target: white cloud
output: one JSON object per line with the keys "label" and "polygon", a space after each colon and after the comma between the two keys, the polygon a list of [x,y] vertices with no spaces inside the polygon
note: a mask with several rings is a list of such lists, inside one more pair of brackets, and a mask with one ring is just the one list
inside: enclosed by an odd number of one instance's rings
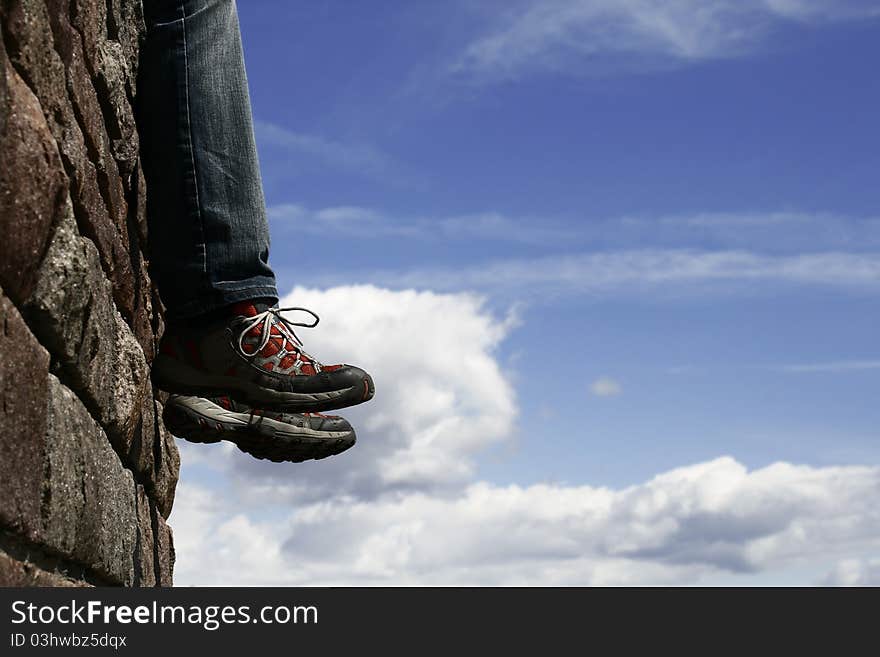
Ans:
{"label": "white cloud", "polygon": [[750,293],[759,293],[767,289],[764,283],[822,286],[874,290],[880,283],[880,253],[823,252],[791,255],[773,255],[737,250],[713,251],[690,249],[644,249],[491,261],[483,264],[453,268],[414,269],[407,272],[389,271],[348,273],[381,285],[447,290],[476,289],[497,293],[512,292],[519,298],[559,294],[583,294],[592,295],[654,293],[658,290],[743,290]]}
{"label": "white cloud", "polygon": [[591,384],[590,389],[592,394],[599,397],[610,397],[620,395],[623,390],[622,385],[618,382],[608,377],[600,377]]}
{"label": "white cloud", "polygon": [[833,569],[823,580],[823,584],[831,586],[880,586],[880,558],[844,559],[837,563]]}
{"label": "white cloud", "polygon": [[559,293],[601,295],[611,293],[656,292],[658,288],[701,290],[733,289],[757,292],[765,290],[758,282],[874,289],[880,281],[880,219],[788,212],[700,213],[686,216],[626,217],[566,224],[558,221],[508,216],[495,212],[443,217],[393,217],[375,209],[359,206],[334,206],[312,210],[296,203],[270,207],[269,215],[282,238],[287,227],[299,233],[367,239],[406,238],[432,243],[438,240],[483,240],[493,242],[519,242],[544,247],[533,257],[485,260],[470,265],[370,271],[311,270],[305,283],[322,286],[339,285],[355,280],[391,287],[427,288],[445,291],[475,289],[497,293],[507,290],[526,297]]}
{"label": "white cloud", "polygon": [[269,207],[268,213],[274,229],[282,231],[289,227],[297,231],[328,237],[344,237],[384,239],[390,236],[430,241],[439,240],[480,240],[500,243],[516,242],[548,247],[587,247],[597,251],[623,247],[664,248],[710,247],[714,249],[764,249],[774,254],[833,250],[862,252],[880,248],[880,219],[872,217],[856,218],[823,213],[781,212],[709,212],[686,215],[653,217],[633,216],[567,222],[548,217],[511,216],[495,211],[488,211],[449,216],[396,216],[375,208],[348,205],[312,209],[300,204],[286,203]]}
{"label": "white cloud", "polygon": [[[339,457],[302,464],[271,464],[251,459],[229,447],[182,445],[183,474],[172,519],[178,551],[177,584],[546,584],[694,583],[721,573],[773,574],[777,569],[825,564],[880,550],[880,468],[854,466],[817,468],[781,463],[750,471],[730,456],[676,469],[634,486],[616,489],[577,484],[498,485],[475,478],[474,459],[484,448],[513,438],[517,408],[510,376],[499,364],[497,350],[515,321],[493,317],[475,295],[388,290],[358,285],[326,290],[296,289],[283,303],[309,306],[325,316],[318,329],[305,336],[307,347],[329,362],[340,359],[360,363],[375,374],[378,395],[372,402],[345,413],[358,429],[358,445]],[[544,448],[548,436],[529,436],[529,448]]]}
{"label": "white cloud", "polygon": [[650,0],[526,0],[506,5],[506,9],[488,20],[489,28],[469,44],[451,67],[452,72],[480,81],[512,79],[534,71],[597,72],[619,69],[647,69],[712,58],[726,58],[747,54],[764,42],[777,26],[788,21],[821,22],[878,16],[880,6],[876,1],[788,0],[671,0],[663,3]]}
{"label": "white cloud", "polygon": [[[571,585],[693,583],[720,573],[753,574],[817,563],[880,547],[880,467],[813,467],[779,463],[750,472],[733,458],[726,457],[666,472],[642,484],[618,490],[585,486],[543,485],[499,486],[477,481],[453,496],[415,492],[369,500],[326,499],[285,511],[283,519],[259,520],[271,502],[268,498],[246,510],[235,491],[226,491],[222,506],[206,491],[186,485],[181,488],[172,522],[180,545],[177,576],[179,584],[418,584]],[[859,584],[873,572],[873,566],[841,571]],[[213,554],[209,563],[199,555]]]}
{"label": "white cloud", "polygon": [[473,458],[482,450],[511,436],[518,411],[510,374],[502,369],[495,356],[496,347],[516,323],[514,315],[499,319],[486,310],[482,299],[472,294],[437,294],[430,292],[394,291],[368,286],[349,286],[323,290],[296,288],[281,301],[281,306],[306,306],[323,317],[317,330],[301,330],[306,349],[325,363],[346,362],[360,365],[372,374],[378,391],[370,403],[344,411],[358,431],[358,444],[345,454],[301,467],[276,465],[247,459],[232,461],[219,450],[217,458],[224,463],[236,463],[233,475],[248,481],[248,489],[290,500],[323,499],[329,495],[370,498],[393,491],[438,490],[459,486],[473,475]]}

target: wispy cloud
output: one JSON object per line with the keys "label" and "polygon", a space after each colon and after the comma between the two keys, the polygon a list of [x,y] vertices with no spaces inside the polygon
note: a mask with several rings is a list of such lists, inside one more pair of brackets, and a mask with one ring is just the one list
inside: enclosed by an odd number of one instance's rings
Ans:
{"label": "wispy cloud", "polygon": [[381,239],[391,236],[427,240],[457,240],[470,239],[537,244],[552,244],[563,241],[581,240],[580,232],[557,222],[511,218],[495,212],[488,212],[446,217],[397,217],[369,208],[354,206],[337,206],[311,210],[300,204],[279,204],[268,208],[268,215],[280,231],[289,226],[301,232],[325,235],[331,234],[362,239]]}
{"label": "wispy cloud", "polygon": [[418,216],[395,215],[376,208],[346,205],[313,209],[299,203],[285,203],[272,206],[267,210],[279,231],[289,226],[297,231],[325,236],[381,239],[392,236],[426,240],[474,240],[570,247],[580,245],[597,251],[622,247],[690,247],[759,250],[770,253],[840,250],[845,251],[867,251],[880,248],[880,219],[849,217],[825,213],[777,212],[710,212],[687,215],[654,217],[634,216],[580,220],[538,216],[511,216],[491,210],[452,216]]}
{"label": "wispy cloud", "polygon": [[263,158],[274,158],[280,153],[284,160],[284,165],[297,171],[325,168],[395,184],[412,184],[416,182],[415,176],[395,159],[381,150],[370,144],[335,140],[318,135],[296,132],[270,122],[256,120],[255,125],[255,133]]}
{"label": "wispy cloud", "polygon": [[417,238],[423,236],[415,225],[394,221],[374,210],[357,206],[334,206],[312,211],[301,204],[278,204],[267,209],[269,219],[282,238],[285,229],[292,229],[299,233],[338,237],[342,236],[362,239],[387,237],[391,235]]}
{"label": "wispy cloud", "polygon": [[454,290],[481,290],[504,296],[509,292],[519,297],[552,294],[581,294],[594,295],[643,293],[661,290],[716,290],[724,288],[760,292],[767,289],[766,284],[788,284],[876,290],[880,283],[880,253],[861,253],[829,252],[793,255],[768,255],[746,251],[713,251],[678,249],[665,250],[649,249],[501,260],[465,267],[444,267],[394,271],[352,272],[317,275],[314,284],[328,284],[354,280],[403,288]]}
{"label": "wispy cloud", "polygon": [[783,365],[776,368],[781,371],[795,373],[840,373],[880,369],[880,360],[852,360],[850,361],[842,361],[818,363],[795,364]]}
{"label": "wispy cloud", "polygon": [[601,72],[618,69],[643,69],[677,65],[698,60],[743,56],[761,46],[779,25],[794,21],[815,23],[879,16],[880,6],[876,1],[855,0],[678,0],[667,2],[648,0],[524,0],[507,5],[507,9],[490,18],[485,32],[470,42],[450,67],[451,72],[479,82],[513,79],[534,71]]}

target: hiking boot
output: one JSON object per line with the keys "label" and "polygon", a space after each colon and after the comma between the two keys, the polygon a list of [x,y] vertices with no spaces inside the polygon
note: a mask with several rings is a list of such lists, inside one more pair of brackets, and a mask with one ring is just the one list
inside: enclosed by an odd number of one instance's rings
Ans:
{"label": "hiking boot", "polygon": [[[154,381],[158,387],[171,393],[208,397],[224,395],[254,407],[291,412],[313,412],[337,409],[362,403],[374,397],[374,385],[371,377],[362,369],[348,365],[324,365],[304,351],[302,343],[293,331],[294,326],[315,327],[318,322],[317,314],[302,308],[269,308],[263,304],[244,302],[232,306],[232,315],[203,325],[169,329],[163,338],[153,366]],[[291,322],[279,313],[284,310],[302,310],[312,315],[316,320],[309,324]]]}
{"label": "hiking boot", "polygon": [[209,399],[189,396],[171,395],[165,406],[163,416],[166,426],[173,435],[195,443],[214,443],[224,440],[232,442],[242,451],[260,459],[268,459],[274,462],[300,462],[312,459],[322,459],[342,452],[355,445],[356,435],[350,424],[341,417],[310,413],[295,414],[254,409],[224,396]]}

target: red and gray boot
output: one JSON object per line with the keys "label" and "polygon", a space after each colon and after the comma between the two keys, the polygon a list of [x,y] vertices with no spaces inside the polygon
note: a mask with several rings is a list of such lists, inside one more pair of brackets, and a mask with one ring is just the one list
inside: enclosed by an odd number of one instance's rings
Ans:
{"label": "red and gray boot", "polygon": [[321,459],[343,452],[356,443],[355,431],[344,418],[316,413],[295,414],[255,409],[224,396],[209,399],[189,396],[171,395],[166,403],[163,416],[166,426],[175,436],[197,443],[214,443],[224,440],[234,443],[240,450],[260,459],[268,459],[275,462],[300,462],[312,459]]}
{"label": "red and gray boot", "polygon": [[[153,365],[153,377],[157,387],[171,393],[209,397],[223,395],[254,407],[297,413],[331,410],[361,404],[374,396],[374,381],[363,369],[349,365],[325,365],[304,351],[302,343],[293,331],[294,326],[315,327],[318,322],[317,314],[302,308],[270,308],[263,304],[245,302],[234,305],[230,316],[204,325],[168,329]],[[301,310],[312,315],[316,320],[309,324],[291,322],[279,313],[288,310]]]}

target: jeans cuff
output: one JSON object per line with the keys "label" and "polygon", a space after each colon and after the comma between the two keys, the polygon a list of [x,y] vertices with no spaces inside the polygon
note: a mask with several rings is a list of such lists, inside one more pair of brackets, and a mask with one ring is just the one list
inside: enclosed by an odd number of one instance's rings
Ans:
{"label": "jeans cuff", "polygon": [[230,289],[215,289],[187,303],[173,309],[169,309],[166,315],[166,319],[171,322],[190,319],[213,312],[235,303],[258,298],[272,299],[275,304],[279,299],[276,285],[271,284],[250,284],[245,287]]}

